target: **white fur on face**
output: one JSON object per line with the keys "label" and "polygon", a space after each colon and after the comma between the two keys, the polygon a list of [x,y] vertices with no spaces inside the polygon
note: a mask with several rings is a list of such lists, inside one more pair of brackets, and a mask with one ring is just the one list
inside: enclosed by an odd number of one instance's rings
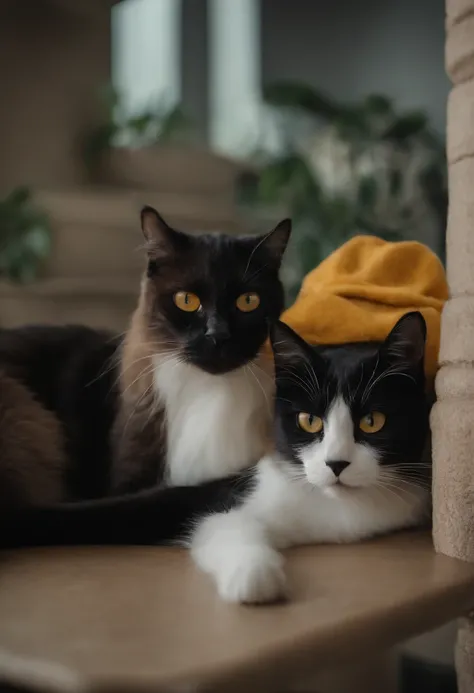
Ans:
{"label": "white fur on face", "polygon": [[[324,421],[324,433],[322,439],[301,448],[298,455],[302,462],[308,481],[319,488],[327,488],[335,485],[338,481],[343,485],[355,487],[364,487],[376,483],[379,472],[378,456],[369,446],[357,442],[354,438],[354,424],[349,407],[342,397],[337,397],[333,402]],[[342,472],[338,479],[326,463],[333,461],[346,461],[351,464]]]}

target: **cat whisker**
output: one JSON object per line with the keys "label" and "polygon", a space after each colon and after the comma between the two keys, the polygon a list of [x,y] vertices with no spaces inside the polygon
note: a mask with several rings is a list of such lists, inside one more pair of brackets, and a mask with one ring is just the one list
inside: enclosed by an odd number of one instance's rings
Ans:
{"label": "cat whisker", "polygon": [[415,465],[411,466],[402,466],[394,464],[385,470],[388,474],[406,475],[410,476],[415,475],[422,477],[426,477],[427,475],[431,475],[432,469],[432,465],[427,465],[419,466]]}
{"label": "cat whisker", "polygon": [[108,340],[107,339],[106,343],[109,344],[117,340],[120,340],[128,334],[128,329],[122,332],[112,334]]}
{"label": "cat whisker", "polygon": [[305,368],[307,373],[308,373],[310,380],[311,383],[315,393],[319,390],[320,390],[320,387],[319,380],[315,371],[311,364],[305,362]]}
{"label": "cat whisker", "polygon": [[276,396],[275,399],[275,401],[280,401],[285,402],[291,405],[295,404],[294,403],[293,401],[286,398],[280,397],[281,396]]}
{"label": "cat whisker", "polygon": [[144,377],[146,377],[153,372],[154,368],[154,364],[153,364],[146,366],[141,370],[139,374],[122,392],[122,397],[124,397],[127,392],[141,379]]}
{"label": "cat whisker", "polygon": [[308,383],[299,376],[292,368],[286,367],[281,370],[282,373],[288,374],[290,381],[293,380],[295,384],[299,384],[303,390],[307,393],[310,398],[313,398],[316,393],[315,393],[311,387],[311,383]]}
{"label": "cat whisker", "polygon": [[412,468],[410,467],[416,468],[423,467],[428,468],[432,468],[432,463],[430,462],[417,461],[415,462],[405,462],[401,461],[403,462],[397,462],[396,464],[392,465],[391,464],[391,468],[397,467],[398,468]]}
{"label": "cat whisker", "polygon": [[379,354],[377,354],[377,357],[375,365],[372,373],[367,383],[363,393],[362,392],[361,402],[362,404],[366,401],[368,394],[367,394],[373,380],[378,367],[380,358]]}
{"label": "cat whisker", "polygon": [[374,387],[382,380],[389,377],[396,376],[405,377],[407,378],[416,384],[416,381],[414,377],[407,373],[402,371],[400,366],[393,366],[388,368],[379,375],[367,388],[362,399],[363,404],[367,399]]}
{"label": "cat whisker", "polygon": [[122,440],[124,436],[132,419],[135,415],[139,406],[144,399],[147,395],[152,390],[153,386],[153,381],[149,385],[134,404],[132,409],[123,428],[122,433]]}
{"label": "cat whisker", "polygon": [[97,382],[103,377],[109,373],[117,367],[120,361],[120,357],[117,355],[113,355],[115,356],[111,357],[108,364],[106,363],[105,367],[100,371],[98,375],[85,384],[86,388],[91,386]]}
{"label": "cat whisker", "polygon": [[407,474],[408,475],[414,474],[422,476],[425,476],[432,471],[432,466],[430,465],[419,467],[415,465],[413,466],[400,466],[395,464],[391,465],[388,471],[398,473],[403,475]]}
{"label": "cat whisker", "polygon": [[407,482],[403,484],[401,479],[395,478],[389,478],[380,478],[381,485],[394,489],[394,488],[407,495],[413,498],[416,498],[415,488],[424,488],[419,484],[411,483]]}
{"label": "cat whisker", "polygon": [[386,492],[388,493],[400,501],[405,505],[409,507],[410,505],[409,500],[399,493],[397,493],[397,490],[401,490],[396,486],[386,482],[382,483],[380,482],[371,487],[373,488],[381,492],[381,493]]}
{"label": "cat whisker", "polygon": [[361,384],[363,379],[364,373],[364,365],[362,362],[361,367],[361,375],[357,386],[353,392],[351,394],[350,398],[350,402],[353,403],[354,402],[356,398]]}
{"label": "cat whisker", "polygon": [[428,471],[430,471],[433,469],[433,465],[427,463],[413,464],[403,464],[395,463],[391,464],[387,471],[399,471],[403,473],[415,472],[419,472],[420,474],[424,474]]}
{"label": "cat whisker", "polygon": [[430,484],[430,480],[425,477],[421,477],[415,476],[411,478],[403,477],[397,474],[390,474],[386,475],[381,475],[381,479],[393,481],[397,483],[416,486],[416,485],[423,486]]}
{"label": "cat whisker", "polygon": [[411,480],[393,475],[395,476],[387,476],[381,477],[383,481],[390,481],[396,484],[403,485],[409,487],[417,487],[427,489],[431,489],[431,483],[426,479],[418,478],[414,478]]}
{"label": "cat whisker", "polygon": [[248,277],[245,276],[245,273],[242,278],[242,282],[244,283],[248,283],[255,279],[261,272],[269,266],[268,262],[267,264],[263,265],[260,267],[252,274]]}
{"label": "cat whisker", "polygon": [[260,367],[256,361],[252,361],[250,365],[251,365],[256,369],[257,369],[260,374],[266,378],[274,385],[274,377],[270,376],[261,366]]}
{"label": "cat whisker", "polygon": [[[124,428],[124,432],[126,430],[132,417],[133,417],[143,401],[151,394],[153,395],[153,401],[150,407],[150,411],[147,418],[142,427],[142,431],[146,428],[152,418],[156,413],[160,405],[159,399],[155,395],[154,382],[152,378],[151,383],[147,386],[135,404],[128,418]],[[155,365],[151,364],[149,368],[144,368],[141,373],[135,381],[142,377],[147,377],[155,370]],[[161,364],[165,364],[170,361],[173,361],[173,366],[172,370],[178,366],[180,359],[175,359],[173,355],[164,360]]]}
{"label": "cat whisker", "polygon": [[[133,367],[145,360],[150,361],[152,358],[152,356],[148,354],[137,358],[120,371],[117,377],[112,384],[109,392],[110,393],[120,381],[124,374]],[[136,379],[122,392],[122,397],[129,387],[133,386],[137,380],[141,378],[144,372],[144,368],[142,370]],[[154,364],[149,365],[153,368]]]}
{"label": "cat whisker", "polygon": [[263,236],[260,240],[254,247],[251,252],[246,266],[242,277],[242,281],[245,281],[245,278],[247,273],[250,266],[251,261],[255,253],[262,244],[270,237],[273,232],[273,230]]}
{"label": "cat whisker", "polygon": [[258,385],[264,396],[267,408],[270,413],[272,410],[269,399],[267,393],[258,378],[256,374],[254,373],[250,364],[245,365],[246,372],[250,372],[250,373],[253,377]]}
{"label": "cat whisker", "polygon": [[235,486],[236,490],[238,490],[247,483],[248,479],[255,475],[255,465],[253,465],[241,471],[235,478]]}

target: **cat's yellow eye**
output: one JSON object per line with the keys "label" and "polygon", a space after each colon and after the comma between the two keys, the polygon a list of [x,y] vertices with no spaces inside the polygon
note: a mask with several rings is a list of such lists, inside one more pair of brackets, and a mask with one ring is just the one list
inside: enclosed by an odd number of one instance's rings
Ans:
{"label": "cat's yellow eye", "polygon": [[304,412],[299,413],[297,418],[299,427],[303,430],[308,433],[316,434],[321,432],[323,428],[323,422],[321,418],[317,416]]}
{"label": "cat's yellow eye", "polygon": [[380,431],[384,426],[386,421],[386,417],[383,413],[379,412],[370,412],[370,413],[361,418],[359,425],[361,430],[365,433],[370,434],[376,433]]}
{"label": "cat's yellow eye", "polygon": [[182,291],[175,293],[173,298],[176,306],[181,310],[187,312],[196,312],[201,306],[201,302],[199,298],[196,294],[189,292]]}
{"label": "cat's yellow eye", "polygon": [[258,294],[254,292],[242,293],[237,299],[236,304],[237,308],[242,312],[251,312],[258,308],[260,304],[260,298]]}

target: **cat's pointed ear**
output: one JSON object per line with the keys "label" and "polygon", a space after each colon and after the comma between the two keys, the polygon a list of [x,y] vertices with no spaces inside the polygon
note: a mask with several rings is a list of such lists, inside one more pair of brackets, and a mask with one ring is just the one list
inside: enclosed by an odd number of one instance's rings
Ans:
{"label": "cat's pointed ear", "polygon": [[300,363],[306,362],[312,358],[312,349],[298,334],[287,325],[279,320],[270,325],[270,340],[274,356],[275,364],[276,369],[283,368],[291,364],[296,365]]}
{"label": "cat's pointed ear", "polygon": [[421,312],[414,311],[406,314],[400,318],[382,345],[381,349],[387,359],[392,363],[409,368],[416,368],[423,364],[426,338],[426,324]]}
{"label": "cat's pointed ear", "polygon": [[259,242],[272,259],[275,264],[279,267],[290,237],[292,227],[292,223],[290,219],[284,219],[271,231],[263,236]]}
{"label": "cat's pointed ear", "polygon": [[146,249],[148,254],[152,259],[157,260],[165,257],[173,252],[179,239],[183,234],[171,228],[156,210],[150,206],[144,206],[141,211],[141,226],[146,242]]}

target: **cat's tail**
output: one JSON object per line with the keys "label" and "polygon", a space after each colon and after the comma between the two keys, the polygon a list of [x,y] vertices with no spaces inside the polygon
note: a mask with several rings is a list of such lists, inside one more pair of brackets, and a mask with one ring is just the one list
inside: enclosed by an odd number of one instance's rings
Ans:
{"label": "cat's tail", "polygon": [[39,508],[29,508],[0,514],[0,548],[8,548],[29,546],[62,545],[157,544],[181,543],[185,541],[196,519],[205,514],[229,508],[239,502],[251,486],[253,475],[252,471],[230,477],[207,482],[197,486],[159,488],[141,491],[133,494],[101,499],[62,504]]}

